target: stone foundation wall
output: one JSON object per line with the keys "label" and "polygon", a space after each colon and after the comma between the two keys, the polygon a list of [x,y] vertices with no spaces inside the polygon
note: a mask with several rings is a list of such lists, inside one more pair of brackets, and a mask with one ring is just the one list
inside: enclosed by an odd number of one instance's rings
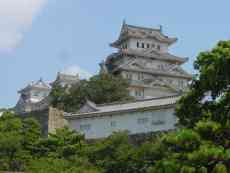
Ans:
{"label": "stone foundation wall", "polygon": [[64,126],[68,126],[68,124],[66,120],[65,120],[63,116],[64,112],[52,107],[50,107],[49,110],[49,115],[48,128],[48,132],[51,133],[55,133],[56,129],[66,127]]}

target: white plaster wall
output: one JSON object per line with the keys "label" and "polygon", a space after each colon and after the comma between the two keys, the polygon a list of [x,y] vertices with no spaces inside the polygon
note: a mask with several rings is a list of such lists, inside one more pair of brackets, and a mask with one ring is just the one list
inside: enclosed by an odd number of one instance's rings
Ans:
{"label": "white plaster wall", "polygon": [[172,90],[161,88],[157,88],[157,87],[155,88],[145,88],[144,93],[144,97],[154,97],[158,98],[156,97],[161,97],[174,95],[177,93],[172,91]]}
{"label": "white plaster wall", "polygon": [[36,100],[40,101],[49,95],[49,91],[36,90],[32,90],[31,93],[31,98]]}
{"label": "white plaster wall", "polygon": [[162,70],[160,66],[160,65],[163,66],[164,69],[167,69],[167,66],[172,65],[170,63],[165,61],[156,60],[146,61],[145,59],[147,68],[148,68],[152,69],[150,68],[155,69],[161,69]]}
{"label": "white plaster wall", "polygon": [[145,42],[145,47],[147,43],[150,44],[150,47],[149,49],[153,49],[151,46],[153,44],[155,44],[155,48],[154,49],[158,50],[157,49],[157,45],[160,45],[161,49],[159,50],[162,52],[168,52],[168,45],[160,42],[154,39],[136,39],[133,38],[129,39],[127,43],[128,43],[127,46],[128,44],[128,48],[135,49],[142,49],[141,47],[139,48],[137,48],[137,42],[141,43],[140,44],[140,47],[143,42],[144,44]]}
{"label": "white plaster wall", "polygon": [[188,87],[188,80],[181,78],[166,77],[163,77],[161,78],[169,82],[170,79],[172,85],[177,88],[182,89],[186,89],[184,88]]}
{"label": "white plaster wall", "polygon": [[[82,133],[84,133],[86,138],[89,139],[103,138],[108,136],[112,134],[112,132],[116,131],[120,131],[127,130],[132,134],[145,133],[158,131],[174,129],[174,126],[177,120],[175,116],[174,115],[174,109],[172,108],[167,108],[169,109],[155,110],[142,112],[128,113],[117,115],[100,117],[69,120],[68,119],[70,128],[74,129]],[[91,126],[89,130],[81,131],[80,128],[81,125],[89,125]],[[138,124],[138,119],[140,119],[141,118],[146,118],[147,122],[144,124]],[[116,127],[112,127],[111,125],[111,121],[116,122]],[[158,122],[163,120],[164,124],[160,124],[158,125],[154,124],[154,123]]]}

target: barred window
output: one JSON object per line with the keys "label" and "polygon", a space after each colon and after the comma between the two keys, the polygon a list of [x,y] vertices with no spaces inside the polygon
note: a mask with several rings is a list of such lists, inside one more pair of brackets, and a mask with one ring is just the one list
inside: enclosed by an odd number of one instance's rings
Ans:
{"label": "barred window", "polygon": [[91,125],[89,124],[84,124],[80,125],[80,130],[85,131],[89,131],[91,127]]}
{"label": "barred window", "polygon": [[110,125],[112,126],[110,127],[116,127],[117,124],[116,121],[111,121]]}
{"label": "barred window", "polygon": [[161,125],[165,124],[165,121],[161,120],[154,120],[156,121],[153,120],[151,124],[154,125]]}
{"label": "barred window", "polygon": [[135,90],[135,96],[140,97],[144,96],[144,90]]}
{"label": "barred window", "polygon": [[138,124],[146,124],[148,122],[148,118],[139,118],[137,121]]}
{"label": "barred window", "polygon": [[142,44],[142,48],[145,48],[145,44],[143,42]]}
{"label": "barred window", "polygon": [[128,73],[126,73],[126,78],[130,80],[132,79],[132,74]]}
{"label": "barred window", "polygon": [[147,48],[150,48],[150,44],[148,42],[147,44]]}
{"label": "barred window", "polygon": [[138,73],[138,80],[143,80],[144,78],[144,77],[143,73]]}
{"label": "barred window", "polygon": [[161,46],[159,45],[157,45],[157,49],[160,50],[161,48]]}

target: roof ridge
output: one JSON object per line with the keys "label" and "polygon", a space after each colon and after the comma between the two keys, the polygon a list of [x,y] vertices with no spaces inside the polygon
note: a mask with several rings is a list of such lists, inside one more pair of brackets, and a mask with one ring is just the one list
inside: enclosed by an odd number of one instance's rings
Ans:
{"label": "roof ridge", "polygon": [[159,97],[148,98],[139,100],[129,101],[122,101],[118,102],[120,101],[110,103],[98,104],[96,104],[97,108],[103,107],[105,106],[109,106],[121,104],[136,103],[146,101],[159,100],[164,99],[173,98],[181,96],[180,94],[176,94],[176,95],[165,96]]}
{"label": "roof ridge", "polygon": [[152,30],[161,32],[161,31],[160,27],[159,29],[150,27],[147,27],[136,25],[124,24],[128,27],[138,28],[137,29],[139,28],[140,29]]}

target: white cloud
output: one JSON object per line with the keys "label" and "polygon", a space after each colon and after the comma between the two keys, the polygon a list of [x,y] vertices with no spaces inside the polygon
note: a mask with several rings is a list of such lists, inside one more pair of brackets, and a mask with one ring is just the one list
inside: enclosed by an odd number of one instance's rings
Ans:
{"label": "white cloud", "polygon": [[23,36],[24,32],[28,30],[32,24],[34,18],[48,0],[0,0],[0,51],[10,51],[16,47],[17,47],[23,38]]}
{"label": "white cloud", "polygon": [[89,79],[92,75],[92,74],[85,70],[81,68],[77,65],[73,65],[71,66],[70,66],[66,68],[62,71],[60,72],[62,73],[72,75],[77,75],[77,74],[79,75],[81,79]]}

